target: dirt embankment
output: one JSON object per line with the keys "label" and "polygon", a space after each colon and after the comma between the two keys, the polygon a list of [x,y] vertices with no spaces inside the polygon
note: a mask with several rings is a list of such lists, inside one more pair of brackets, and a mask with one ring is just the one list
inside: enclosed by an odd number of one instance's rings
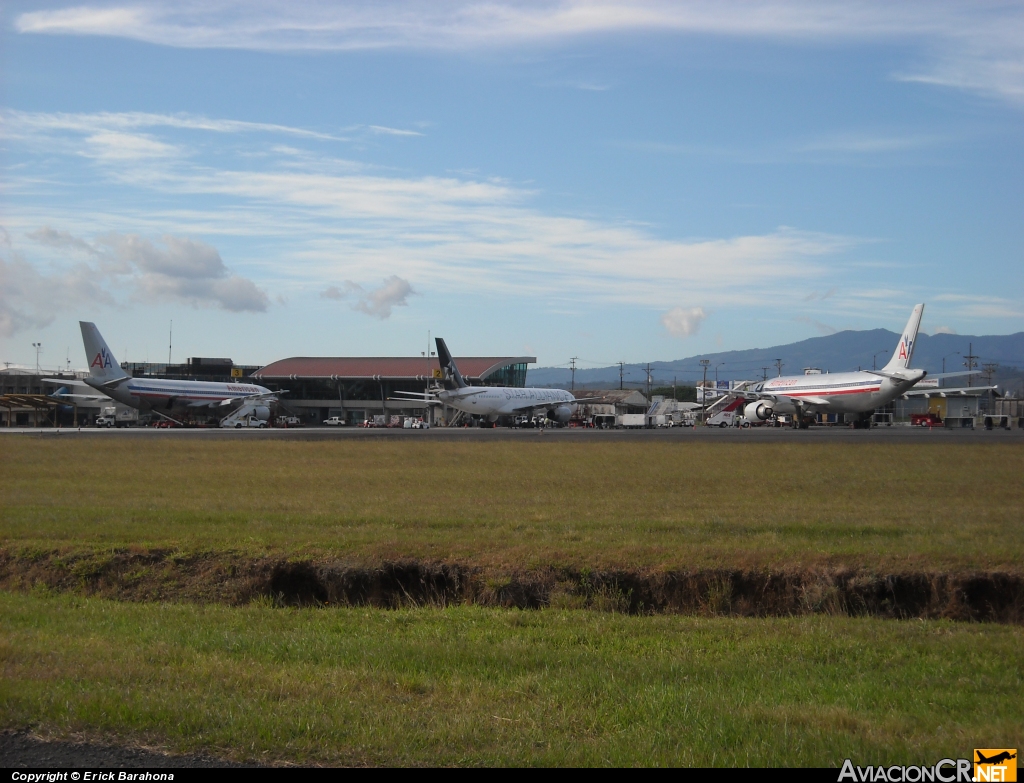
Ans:
{"label": "dirt embankment", "polygon": [[291,606],[367,605],[385,608],[466,604],[519,608],[565,607],[628,612],[747,616],[783,616],[818,613],[906,618],[933,618],[1010,623],[1024,623],[1024,576],[999,572],[874,574],[856,570],[777,571],[723,570],[642,572],[549,567],[517,572],[494,572],[465,564],[406,561],[368,565],[332,560],[293,560],[226,553],[185,554],[161,550],[72,553],[58,551],[21,553],[0,550],[0,589],[22,590],[40,587],[122,600],[244,604],[256,601]]}

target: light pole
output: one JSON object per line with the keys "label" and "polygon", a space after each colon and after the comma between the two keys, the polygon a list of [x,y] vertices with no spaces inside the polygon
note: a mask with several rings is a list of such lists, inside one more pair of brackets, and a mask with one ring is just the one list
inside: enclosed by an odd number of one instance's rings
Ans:
{"label": "light pole", "polygon": [[874,353],[872,359],[872,369],[876,371],[876,357],[880,354],[886,353],[889,349],[884,349]]}
{"label": "light pole", "polygon": [[717,389],[719,388],[718,383],[718,367],[724,366],[725,362],[720,362],[722,363],[717,364],[715,368],[716,395],[717,397]]}
{"label": "light pole", "polygon": [[[942,357],[942,372],[944,375],[946,368],[946,359],[951,356],[956,355],[960,355],[960,351],[955,351]],[[940,386],[945,386],[945,380],[943,377],[940,381]]]}
{"label": "light pole", "polygon": [[42,342],[33,342],[32,345],[35,349],[36,353],[36,369],[37,373],[40,372],[39,356],[41,352],[42,348]]}
{"label": "light pole", "polygon": [[702,392],[701,398],[702,402],[702,424],[706,424],[706,383],[707,369],[711,362],[709,359],[701,359],[700,362],[703,368],[703,379],[701,388]]}

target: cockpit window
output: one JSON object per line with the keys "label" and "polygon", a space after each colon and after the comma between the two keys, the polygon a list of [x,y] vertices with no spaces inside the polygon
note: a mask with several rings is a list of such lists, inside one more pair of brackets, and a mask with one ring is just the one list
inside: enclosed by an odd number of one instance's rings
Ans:
{"label": "cockpit window", "polygon": [[760,383],[756,385],[755,390],[757,392],[759,392],[763,391],[764,383]]}

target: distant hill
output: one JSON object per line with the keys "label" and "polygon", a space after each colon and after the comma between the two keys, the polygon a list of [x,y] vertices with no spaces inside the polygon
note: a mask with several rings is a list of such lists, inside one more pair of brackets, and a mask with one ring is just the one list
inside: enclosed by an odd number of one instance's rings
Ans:
{"label": "distant hill", "polygon": [[[786,345],[699,355],[672,361],[651,362],[654,385],[672,384],[674,378],[681,384],[693,384],[702,378],[701,358],[710,360],[708,378],[713,378],[717,364],[719,381],[762,378],[766,366],[768,377],[777,375],[775,360],[782,359],[782,374],[800,374],[805,367],[816,367],[824,371],[837,372],[872,368],[872,355],[878,353],[874,364],[880,368],[889,360],[899,338],[899,334],[883,329],[862,331],[845,330],[829,336],[817,337]],[[990,362],[1002,365],[997,379],[1020,378],[1024,373],[1024,331],[1009,335],[978,336],[943,334],[929,335],[919,334],[912,365],[934,373],[942,371],[942,358],[946,356],[946,372],[962,369],[970,344],[979,364]],[[619,365],[609,367],[575,370],[576,387],[613,388],[619,387]],[[571,372],[565,368],[546,367],[529,370],[527,382],[531,385],[568,387]],[[645,382],[645,364],[627,364],[624,369],[626,385],[637,386]]]}

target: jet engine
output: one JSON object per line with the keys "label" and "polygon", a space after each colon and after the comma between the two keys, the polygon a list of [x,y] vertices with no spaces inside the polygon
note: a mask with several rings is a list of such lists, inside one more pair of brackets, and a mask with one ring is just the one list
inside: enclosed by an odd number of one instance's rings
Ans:
{"label": "jet engine", "polygon": [[268,406],[263,405],[259,405],[254,408],[252,416],[261,421],[267,421],[270,416],[270,411]]}
{"label": "jet engine", "polygon": [[772,407],[766,402],[759,401],[748,403],[744,409],[744,417],[749,421],[766,421],[773,415],[774,411]]}
{"label": "jet engine", "polygon": [[562,424],[568,423],[572,414],[572,408],[568,405],[562,405],[548,411],[548,418]]}

